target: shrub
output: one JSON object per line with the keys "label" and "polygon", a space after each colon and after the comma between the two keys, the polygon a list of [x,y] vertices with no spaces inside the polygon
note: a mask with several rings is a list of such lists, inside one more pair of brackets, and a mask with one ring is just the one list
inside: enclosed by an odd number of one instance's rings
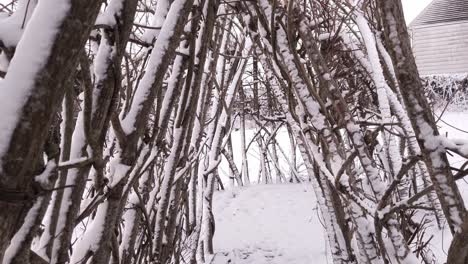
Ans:
{"label": "shrub", "polygon": [[429,99],[434,108],[441,107],[445,107],[448,103],[450,108],[454,109],[464,109],[468,108],[468,74],[459,74],[455,75],[433,75],[423,76],[422,79],[426,95]]}

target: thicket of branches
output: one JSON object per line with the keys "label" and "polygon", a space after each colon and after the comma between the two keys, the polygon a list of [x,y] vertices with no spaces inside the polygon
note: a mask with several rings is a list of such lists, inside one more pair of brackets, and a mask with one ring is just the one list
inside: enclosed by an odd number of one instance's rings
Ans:
{"label": "thicket of branches", "polygon": [[[466,163],[460,168],[452,168],[447,159],[447,151],[468,158],[468,150],[464,141],[451,141],[439,135],[413,57],[400,1],[376,0],[283,0],[234,1],[206,0],[62,0],[19,0],[0,6],[0,94],[0,166],[0,258],[5,263],[209,263],[213,253],[214,221],[212,207],[214,189],[222,188],[218,168],[222,159],[226,159],[235,185],[247,185],[255,179],[248,167],[247,150],[253,143],[258,147],[260,162],[259,183],[310,181],[316,193],[334,263],[441,263],[432,253],[429,243],[433,235],[426,229],[432,220],[440,227],[446,222],[454,236],[446,263],[468,263],[468,221],[466,209],[455,182],[467,174]],[[233,159],[231,136],[234,124],[238,125],[241,135],[242,165],[238,168]],[[292,148],[289,156],[277,143],[276,136],[279,128],[287,128]],[[252,142],[246,142],[246,122],[253,124],[256,132]],[[298,171],[296,147],[306,168],[307,177],[302,177]],[[289,171],[283,172],[278,164],[280,155],[286,157]]]}
{"label": "thicket of branches", "polygon": [[443,108],[450,107],[455,109],[453,110],[462,110],[466,109],[468,102],[468,76],[461,74],[456,75],[435,75],[423,76],[422,79],[423,85],[430,102],[433,106],[433,108]]}

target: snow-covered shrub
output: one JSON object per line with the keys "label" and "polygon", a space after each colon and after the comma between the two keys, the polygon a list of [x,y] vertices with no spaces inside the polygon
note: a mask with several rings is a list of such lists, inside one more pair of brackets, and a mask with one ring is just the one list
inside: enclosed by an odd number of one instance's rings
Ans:
{"label": "snow-covered shrub", "polygon": [[446,104],[449,104],[449,107],[455,110],[458,109],[464,109],[468,108],[468,74],[457,74],[455,75],[433,75],[423,76],[422,80],[426,94],[434,107],[445,107]]}

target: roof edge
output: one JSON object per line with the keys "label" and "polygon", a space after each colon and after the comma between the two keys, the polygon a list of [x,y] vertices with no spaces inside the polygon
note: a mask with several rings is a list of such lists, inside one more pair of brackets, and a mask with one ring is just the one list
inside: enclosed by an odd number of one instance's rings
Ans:
{"label": "roof edge", "polygon": [[412,27],[419,18],[426,14],[428,10],[437,0],[432,0],[431,3],[430,3],[415,17],[408,25],[408,27]]}
{"label": "roof edge", "polygon": [[468,24],[468,20],[459,20],[457,21],[445,22],[441,22],[429,24],[412,25],[408,25],[408,29],[416,29],[423,28],[438,27],[446,25],[451,25],[464,24]]}

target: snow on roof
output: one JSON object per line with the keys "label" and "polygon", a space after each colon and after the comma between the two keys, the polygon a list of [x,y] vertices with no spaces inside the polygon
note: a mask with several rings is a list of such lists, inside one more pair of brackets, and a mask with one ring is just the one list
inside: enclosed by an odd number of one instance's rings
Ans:
{"label": "snow on roof", "polygon": [[468,0],[434,0],[429,4],[427,8],[422,11],[410,24],[410,27],[426,25],[443,23],[447,23],[461,21],[468,21]]}

